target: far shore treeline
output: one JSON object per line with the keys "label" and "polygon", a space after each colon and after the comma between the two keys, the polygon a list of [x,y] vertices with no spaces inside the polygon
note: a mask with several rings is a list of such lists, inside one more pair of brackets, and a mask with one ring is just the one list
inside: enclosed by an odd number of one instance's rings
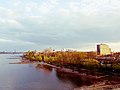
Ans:
{"label": "far shore treeline", "polygon": [[117,74],[118,76],[120,72],[120,63],[114,63],[114,61],[108,63],[104,62],[103,63],[96,59],[97,55],[96,52],[86,52],[70,51],[51,51],[53,52],[49,51],[40,52],[34,51],[27,51],[22,57],[23,61],[27,61],[28,60],[32,62],[33,61],[39,62],[43,62],[54,65],[58,67],[64,67],[72,69],[74,72],[75,70],[80,71],[82,69],[88,70],[87,74],[88,73],[91,74],[95,74],[97,72],[102,72],[102,74],[104,70],[104,73],[108,72]]}

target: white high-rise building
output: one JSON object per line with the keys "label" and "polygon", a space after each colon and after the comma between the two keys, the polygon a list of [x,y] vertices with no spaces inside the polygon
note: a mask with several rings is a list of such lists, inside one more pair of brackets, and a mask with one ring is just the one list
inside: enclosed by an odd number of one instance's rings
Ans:
{"label": "white high-rise building", "polygon": [[100,55],[106,55],[111,54],[111,48],[109,48],[109,46],[105,44],[101,44],[97,45],[97,54]]}

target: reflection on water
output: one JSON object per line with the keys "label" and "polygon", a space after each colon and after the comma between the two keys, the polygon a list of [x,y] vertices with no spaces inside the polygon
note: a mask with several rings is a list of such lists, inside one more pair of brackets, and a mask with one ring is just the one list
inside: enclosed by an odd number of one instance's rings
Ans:
{"label": "reflection on water", "polygon": [[44,73],[49,74],[54,72],[55,73],[57,78],[62,82],[68,82],[73,83],[71,84],[75,87],[79,87],[85,85],[90,85],[94,83],[96,81],[90,80],[92,78],[88,77],[87,78],[83,76],[82,76],[75,74],[77,75],[73,75],[70,73],[66,73],[62,72],[64,73],[58,72],[56,72],[56,70],[52,68],[52,67],[45,64],[37,64],[36,69],[39,70],[43,70]]}
{"label": "reflection on water", "polygon": [[[10,64],[8,63],[15,62],[19,62],[20,60],[21,59],[17,58],[12,59],[15,56],[11,55],[0,55],[0,90],[73,90],[74,86],[71,82],[63,82],[57,78],[55,70],[46,66],[42,67],[43,68],[35,67],[37,65],[33,64]],[[11,59],[9,59],[10,57]]]}
{"label": "reflection on water", "polygon": [[44,71],[44,73],[47,73],[45,74],[50,73],[51,73],[53,69],[52,67],[47,65],[41,64],[37,64],[36,69],[39,70],[40,69]]}
{"label": "reflection on water", "polygon": [[67,74],[63,73],[56,73],[56,74],[59,79],[60,80],[64,82],[68,81],[72,82],[73,85],[77,87],[78,86],[79,87],[85,85],[89,85],[93,84],[93,81],[92,81],[88,79],[84,79],[83,77],[72,75]]}
{"label": "reflection on water", "polygon": [[57,73],[55,69],[49,66],[45,65],[41,65],[36,63],[32,64],[10,64],[8,63],[15,62],[19,62],[20,60],[17,55],[17,59],[15,55],[14,55],[0,55],[0,90],[72,90],[76,87],[84,85],[88,85],[92,83],[85,80],[85,82],[81,77],[75,76],[70,75],[61,73]]}

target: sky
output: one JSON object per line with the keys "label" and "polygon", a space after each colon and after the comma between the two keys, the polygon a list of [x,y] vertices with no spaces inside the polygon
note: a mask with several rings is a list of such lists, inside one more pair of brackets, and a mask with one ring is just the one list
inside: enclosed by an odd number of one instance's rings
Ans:
{"label": "sky", "polygon": [[0,51],[17,51],[38,50],[43,50],[50,47],[56,49],[56,50],[67,49],[71,49],[83,51],[95,51],[96,49],[96,45],[101,43],[105,43],[109,45],[112,49],[112,51],[120,51],[120,19],[120,0],[0,0]]}

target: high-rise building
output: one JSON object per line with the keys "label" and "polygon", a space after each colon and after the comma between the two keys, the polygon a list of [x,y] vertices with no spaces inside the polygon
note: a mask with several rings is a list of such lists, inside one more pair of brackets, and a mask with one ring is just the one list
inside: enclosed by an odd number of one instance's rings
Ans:
{"label": "high-rise building", "polygon": [[109,46],[105,44],[100,44],[98,45],[97,46],[97,55],[106,55],[111,54],[111,48],[109,48]]}

